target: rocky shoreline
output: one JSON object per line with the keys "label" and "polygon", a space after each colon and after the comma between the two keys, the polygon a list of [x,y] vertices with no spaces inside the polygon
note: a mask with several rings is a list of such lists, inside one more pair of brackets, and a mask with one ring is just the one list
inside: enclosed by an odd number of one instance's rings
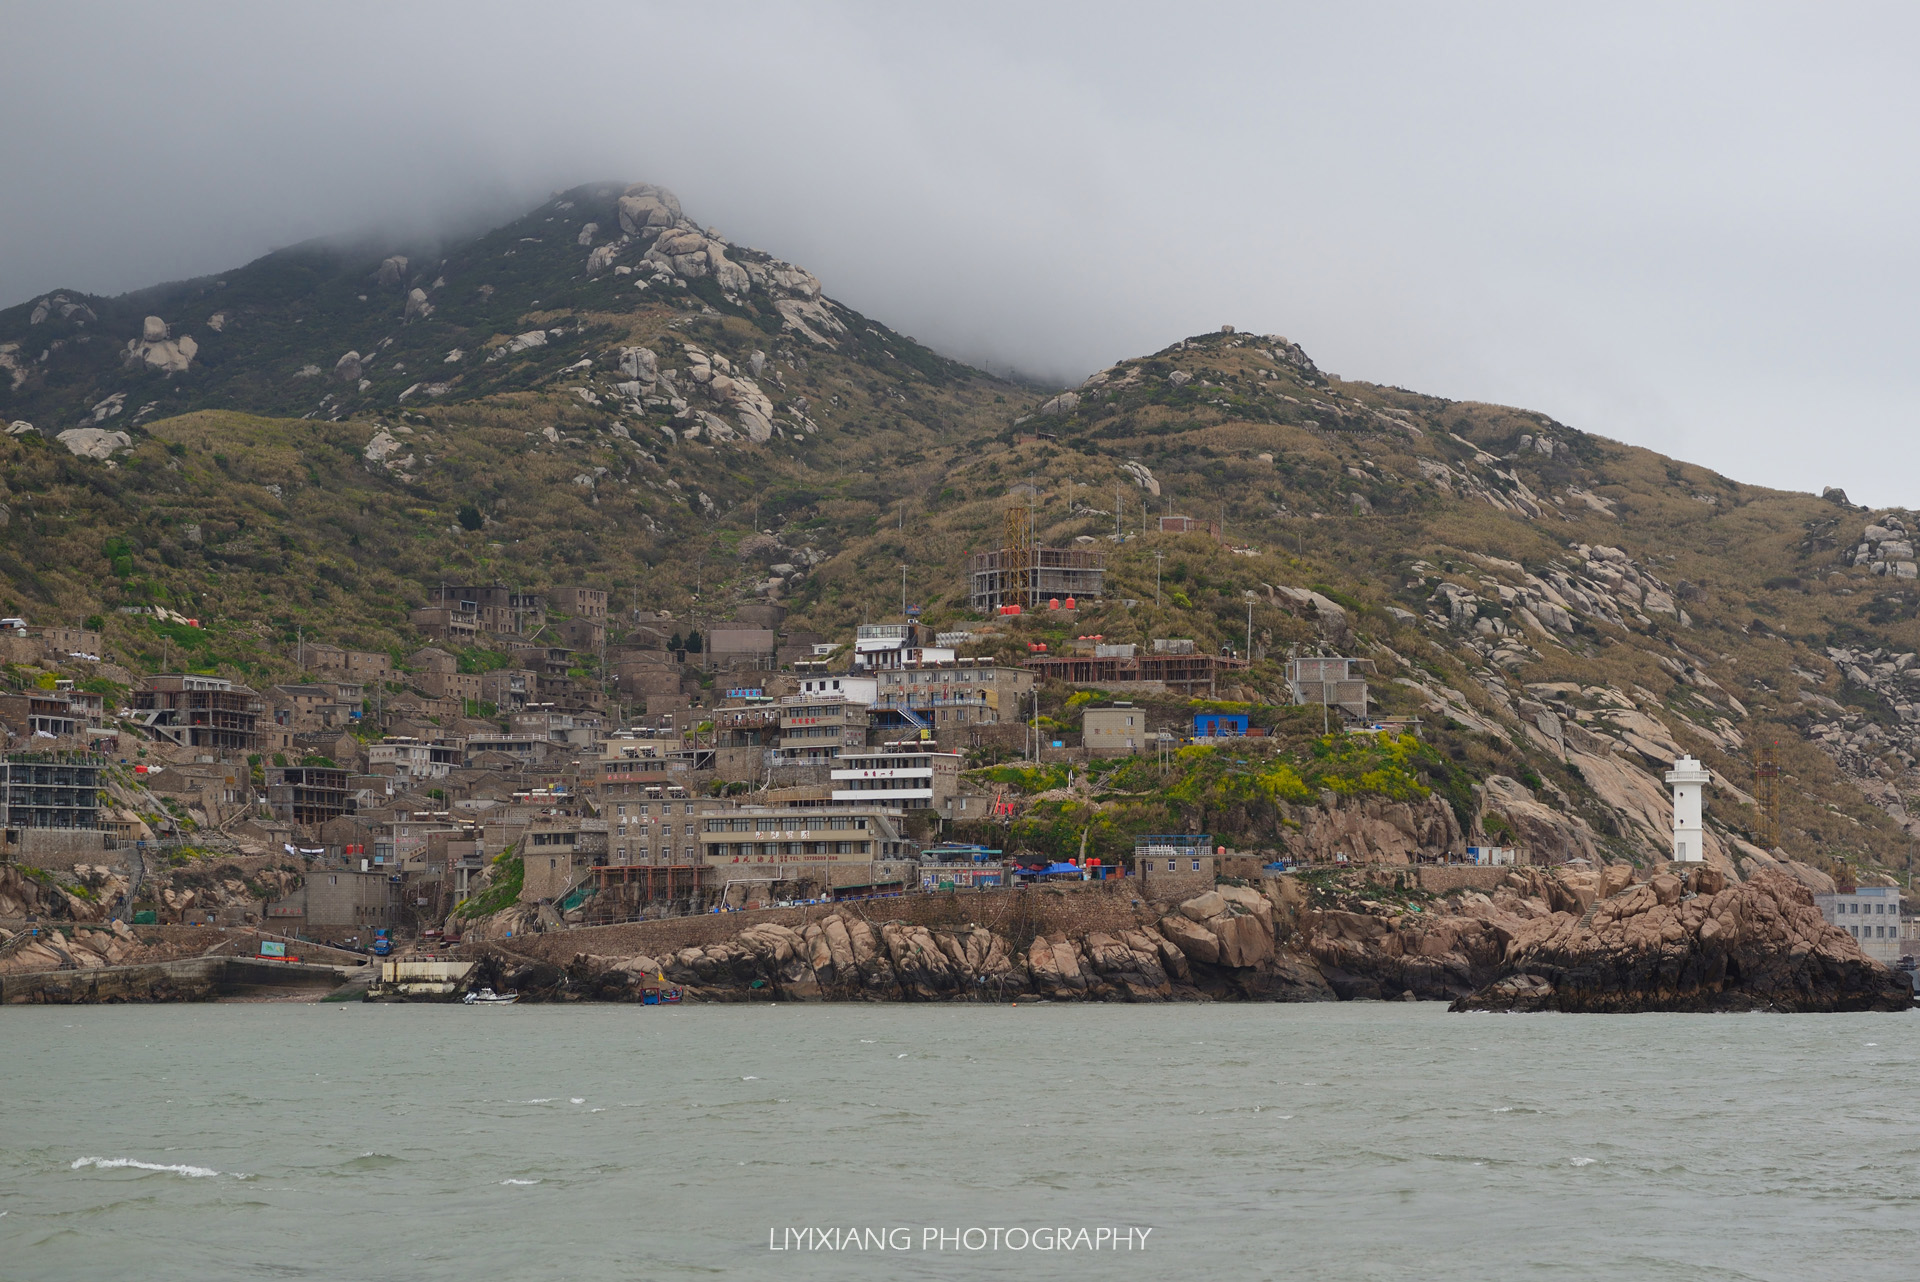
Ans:
{"label": "rocky shoreline", "polygon": [[1452,1004],[1455,1011],[1553,1010],[1571,1013],[1646,1011],[1851,1011],[1908,1009],[1912,1004],[1912,978],[1868,960],[1852,937],[1824,920],[1805,886],[1783,873],[1762,871],[1745,883],[1732,885],[1712,868],[1697,867],[1684,876],[1664,872],[1599,903],[1583,918],[1533,923],[1511,941],[1499,980]]}
{"label": "rocky shoreline", "polygon": [[1709,868],[1645,875],[1621,863],[1601,870],[1513,869],[1492,890],[1423,891],[1406,871],[1268,878],[1256,885],[1229,885],[1177,902],[1131,900],[1098,890],[888,901],[889,919],[877,919],[871,906],[841,906],[787,921],[699,921],[708,938],[672,938],[667,923],[639,923],[623,936],[561,931],[479,944],[479,980],[532,1001],[631,1001],[650,983],[680,986],[691,1001],[1223,1001],[1444,1000],[1460,1011],[1895,1010],[1911,1006],[1911,980],[1867,958],[1853,938],[1822,920],[1805,885],[1786,872],[1763,870],[1749,883],[1731,883]]}
{"label": "rocky shoreline", "polygon": [[[472,982],[518,992],[525,1001],[637,1001],[650,984],[680,986],[690,1001],[1445,1001],[1456,1011],[1842,1011],[1907,1009],[1912,979],[1867,958],[1851,935],[1821,918],[1810,889],[1822,875],[1801,865],[1753,864],[1744,883],[1710,866],[1512,868],[1378,867],[1271,877],[1170,900],[1135,898],[1131,881],[945,894],[566,929],[556,920],[543,929],[518,908],[473,925],[458,955],[477,962]],[[0,941],[0,975],[9,1001],[196,1000],[217,995],[171,977],[151,985],[124,982],[144,971],[232,947],[224,931],[67,923],[36,936]],[[105,969],[114,983],[77,982]]]}

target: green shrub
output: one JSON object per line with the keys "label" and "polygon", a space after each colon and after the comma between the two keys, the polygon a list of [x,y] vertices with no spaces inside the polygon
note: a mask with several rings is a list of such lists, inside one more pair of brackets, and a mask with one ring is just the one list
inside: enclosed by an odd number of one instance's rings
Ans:
{"label": "green shrub", "polygon": [[508,849],[492,861],[487,885],[479,892],[456,906],[455,914],[466,919],[488,916],[502,911],[517,901],[524,886],[525,866],[517,845]]}

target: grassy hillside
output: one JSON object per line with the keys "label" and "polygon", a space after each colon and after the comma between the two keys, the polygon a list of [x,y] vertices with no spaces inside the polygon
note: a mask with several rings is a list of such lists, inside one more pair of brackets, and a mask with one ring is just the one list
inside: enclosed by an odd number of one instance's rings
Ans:
{"label": "grassy hillside", "polygon": [[[1230,698],[1284,703],[1280,666],[1291,647],[1371,657],[1381,709],[1422,717],[1438,752],[1476,783],[1519,825],[1527,802],[1587,820],[1599,840],[1642,851],[1658,842],[1644,799],[1663,754],[1691,749],[1733,785],[1712,803],[1728,842],[1752,834],[1752,751],[1772,739],[1789,778],[1783,844],[1797,856],[1905,866],[1916,741],[1906,675],[1920,644],[1913,580],[1898,576],[1908,517],[1748,485],[1527,412],[1329,378],[1284,338],[1206,334],[1102,372],[1068,396],[1023,388],[951,362],[823,297],[803,271],[678,223],[623,232],[624,188],[597,185],[563,194],[517,222],[459,247],[297,247],[231,273],[112,300],[50,295],[0,313],[14,373],[0,372],[0,417],[34,425],[4,439],[0,582],[8,612],[49,620],[109,619],[115,646],[138,668],[190,659],[268,680],[288,675],[291,637],[411,649],[406,613],[441,578],[612,587],[615,607],[664,607],[717,619],[768,586],[794,608],[793,625],[831,633],[897,613],[901,581],[935,624],[967,619],[964,557],[997,539],[1005,506],[1026,498],[1044,541],[1091,540],[1110,555],[1109,596],[1068,622],[1037,618],[993,642],[1011,656],[1031,642],[1190,636],[1206,647],[1243,646],[1250,626],[1260,659]],[[199,343],[187,369],[167,371],[125,348],[150,314]],[[104,460],[80,458],[53,437],[80,422],[128,435]],[[161,602],[213,624],[197,634],[114,611]],[[1217,523],[1225,535],[1158,533],[1155,517],[1170,511]],[[664,254],[669,233],[723,246],[721,258]]]}

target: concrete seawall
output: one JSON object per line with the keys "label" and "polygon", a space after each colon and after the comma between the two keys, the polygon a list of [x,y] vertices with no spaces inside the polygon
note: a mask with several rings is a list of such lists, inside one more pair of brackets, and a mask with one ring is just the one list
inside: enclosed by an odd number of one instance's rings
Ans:
{"label": "concrete seawall", "polygon": [[309,989],[330,990],[345,982],[355,972],[347,967],[297,963],[280,963],[241,957],[198,957],[174,961],[81,970],[38,971],[0,976],[0,1005],[41,1004],[94,1004],[208,1001],[253,993]]}

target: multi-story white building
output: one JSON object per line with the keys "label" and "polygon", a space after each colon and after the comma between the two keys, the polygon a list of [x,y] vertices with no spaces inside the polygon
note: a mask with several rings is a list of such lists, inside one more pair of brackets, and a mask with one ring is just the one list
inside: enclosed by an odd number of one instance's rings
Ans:
{"label": "multi-story white building", "polygon": [[857,627],[853,662],[856,670],[868,672],[954,661],[954,649],[928,645],[929,632],[917,623],[863,624]]}
{"label": "multi-story white building", "polygon": [[392,773],[403,773],[416,780],[443,780],[463,762],[464,744],[451,741],[425,741],[405,736],[391,736],[368,747],[369,768],[380,774],[379,766],[389,766]]}
{"label": "multi-story white building", "polygon": [[1897,962],[1901,954],[1901,892],[1897,887],[1859,887],[1850,894],[1816,894],[1814,899],[1827,921],[1846,930],[1860,942],[1862,948],[1870,958],[1888,965]]}
{"label": "multi-story white building", "polygon": [[843,752],[831,773],[833,803],[868,806],[891,810],[933,810],[945,816],[950,810],[962,759],[959,754],[939,752],[919,743],[903,742],[855,752]]}

